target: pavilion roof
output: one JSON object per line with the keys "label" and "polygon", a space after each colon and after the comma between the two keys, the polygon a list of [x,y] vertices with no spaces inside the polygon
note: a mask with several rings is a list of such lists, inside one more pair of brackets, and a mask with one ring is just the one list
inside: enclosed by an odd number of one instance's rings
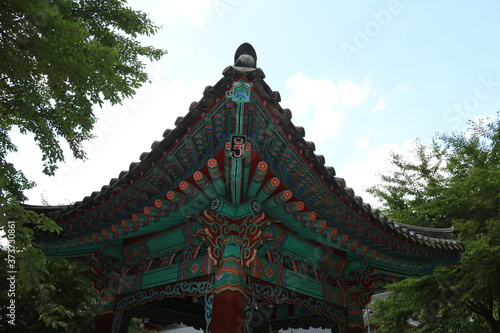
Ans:
{"label": "pavilion roof", "polygon": [[[234,82],[239,81],[252,82],[252,91],[271,116],[310,170],[321,183],[312,186],[322,186],[335,196],[348,212],[376,232],[391,237],[400,242],[411,244],[416,247],[455,252],[463,252],[464,248],[460,241],[454,239],[453,228],[427,228],[399,223],[387,218],[367,203],[349,187],[344,179],[337,177],[334,167],[325,165],[325,157],[315,154],[315,143],[304,140],[305,132],[304,127],[296,126],[292,121],[292,112],[280,105],[280,94],[270,88],[264,80],[265,76],[262,70],[245,62],[245,57],[234,63],[243,66],[230,66],[224,69],[222,78],[213,86],[206,87],[200,100],[191,104],[186,115],[176,119],[174,129],[166,129],[161,139],[152,143],[151,150],[141,154],[138,162],[131,163],[128,169],[123,171],[100,190],[71,205],[42,207],[26,205],[26,208],[45,214],[63,227],[63,235],[56,239],[49,235],[38,235],[40,242],[50,242],[70,234],[95,232],[103,228],[103,223],[89,229],[89,225],[75,223],[78,219],[98,211],[100,207],[111,204],[126,191],[133,192],[140,202],[151,205],[150,197],[144,198],[146,192],[161,192],[146,180],[146,176],[158,172],[157,167],[160,162],[171,157],[169,153],[173,147],[183,144],[187,133],[200,124],[207,113],[224,98]],[[355,226],[352,226],[350,238],[363,238],[366,234],[355,231]],[[123,215],[130,215],[130,211],[115,211],[117,218]],[[180,182],[170,179],[172,190]],[[99,220],[99,215],[94,214],[94,218]],[[298,199],[306,200],[305,196]],[[316,204],[311,201],[309,205]]]}

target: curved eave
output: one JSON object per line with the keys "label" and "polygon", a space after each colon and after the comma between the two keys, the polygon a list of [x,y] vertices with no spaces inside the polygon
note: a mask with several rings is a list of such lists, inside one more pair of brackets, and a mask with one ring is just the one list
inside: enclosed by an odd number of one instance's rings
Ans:
{"label": "curved eave", "polygon": [[[150,152],[144,152],[140,157],[140,162],[131,163],[128,170],[122,171],[118,178],[111,179],[110,183],[74,205],[62,206],[24,206],[27,208],[45,214],[63,226],[82,216],[97,210],[111,201],[122,193],[136,191],[139,197],[147,191],[137,189],[137,185],[153,172],[156,165],[174,147],[178,145],[189,130],[203,122],[203,114],[219,103],[234,81],[244,79],[253,83],[253,89],[260,102],[275,120],[280,128],[313,171],[318,179],[347,207],[353,216],[359,216],[367,226],[371,226],[377,232],[388,235],[399,241],[407,243],[417,247],[456,252],[463,251],[463,246],[459,241],[453,240],[453,229],[440,229],[424,228],[398,223],[386,218],[367,204],[348,187],[343,179],[335,177],[334,167],[326,166],[324,156],[314,154],[315,144],[304,140],[305,132],[303,128],[295,126],[291,120],[291,111],[283,108],[279,105],[280,97],[279,93],[272,91],[264,81],[264,73],[259,69],[248,69],[229,66],[223,72],[224,77],[214,86],[206,88],[200,101],[192,103],[186,116],[177,118],[174,129],[168,129],[164,132],[162,141],[156,141],[152,144]],[[134,211],[128,210],[120,214],[127,216],[138,213],[136,206]],[[143,232],[155,232],[150,228],[145,228]],[[152,203],[144,201],[145,206]],[[93,231],[98,231],[100,227],[96,227]],[[142,204],[139,199],[138,207]]]}
{"label": "curved eave", "polygon": [[376,228],[381,232],[389,234],[396,239],[413,245],[417,247],[454,251],[465,251],[460,241],[454,240],[453,228],[426,228],[399,223],[387,218],[376,209],[372,209],[370,204],[364,202],[360,196],[356,196],[354,190],[347,186],[344,179],[336,177],[335,168],[326,165],[324,156],[315,154],[315,143],[304,140],[305,134],[304,128],[296,126],[292,123],[292,112],[288,109],[284,109],[279,105],[280,97],[279,92],[273,92],[263,80],[254,83],[254,88],[264,103],[266,108],[275,118],[283,131],[293,143],[302,156],[315,172],[318,178],[335,193],[338,198],[349,208],[353,215],[358,215],[368,224]]}

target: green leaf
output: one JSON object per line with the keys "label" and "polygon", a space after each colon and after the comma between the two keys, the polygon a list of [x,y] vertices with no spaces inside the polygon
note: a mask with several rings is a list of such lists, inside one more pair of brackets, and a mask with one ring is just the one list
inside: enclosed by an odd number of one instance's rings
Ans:
{"label": "green leaf", "polygon": [[500,273],[500,261],[497,256],[500,251],[500,112],[496,119],[482,120],[471,124],[467,133],[441,134],[435,140],[431,146],[417,141],[413,151],[413,158],[406,160],[400,155],[392,154],[392,161],[398,170],[381,177],[382,183],[369,190],[383,202],[386,215],[400,222],[428,227],[454,227],[466,248],[459,266],[438,268],[434,275],[416,280],[410,279],[392,284],[388,288],[392,293],[388,299],[376,303],[372,321],[378,328],[377,332],[397,332],[405,330],[409,317],[420,322],[418,327],[412,328],[410,332],[499,332],[500,287],[498,280]]}
{"label": "green leaf", "polygon": [[[85,308],[92,309],[94,300],[87,292],[90,287],[89,281],[82,287],[78,286],[79,277],[66,275],[64,268],[74,273],[81,272],[65,262],[60,266],[46,257],[41,249],[37,248],[35,236],[47,232],[59,234],[62,228],[45,216],[27,210],[20,204],[27,199],[24,192],[36,186],[9,159],[9,153],[18,149],[11,139],[12,130],[16,129],[24,134],[31,133],[41,150],[43,171],[46,175],[53,175],[58,165],[65,158],[62,147],[63,142],[68,145],[74,158],[85,159],[82,143],[92,138],[92,132],[96,119],[93,106],[108,102],[115,105],[131,95],[149,78],[144,71],[145,66],[144,59],[159,60],[167,51],[140,44],[138,38],[156,33],[159,28],[144,13],[132,9],[122,0],[51,1],[47,0],[24,0],[20,1],[2,1],[0,14],[2,30],[0,45],[2,60],[0,64],[0,229],[5,230],[9,221],[16,221],[16,263],[18,272],[16,296],[24,306],[17,307],[20,318],[22,309],[28,309],[17,324],[16,329],[25,326],[25,331],[46,332],[51,330],[37,325],[44,324],[50,327],[65,327],[64,323],[73,316],[81,299],[89,300],[90,304]],[[63,296],[80,289],[81,296],[76,305]],[[64,276],[66,281],[58,281],[57,274]],[[93,331],[86,325],[82,331]]]}

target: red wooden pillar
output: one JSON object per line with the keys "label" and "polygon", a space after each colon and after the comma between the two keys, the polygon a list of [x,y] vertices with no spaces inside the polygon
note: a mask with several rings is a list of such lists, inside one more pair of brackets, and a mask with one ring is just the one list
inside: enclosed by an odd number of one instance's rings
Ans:
{"label": "red wooden pillar", "polygon": [[[95,323],[94,333],[109,333],[113,332],[112,328],[114,317],[114,313],[107,313],[96,316]],[[118,332],[123,333],[128,332],[129,323],[131,318],[127,316],[123,316],[120,323],[120,327]]]}
{"label": "red wooden pillar", "polygon": [[215,275],[214,296],[212,306],[212,316],[209,328],[210,333],[245,333],[246,293],[246,271],[238,267],[220,267],[217,271]]}
{"label": "red wooden pillar", "polygon": [[111,333],[112,331],[113,317],[113,313],[108,313],[100,315],[96,316],[94,333]]}
{"label": "red wooden pillar", "polygon": [[[203,215],[199,215],[199,220],[207,226],[201,234],[208,246],[208,254],[216,268],[213,284],[213,298],[210,318],[206,318],[210,321],[209,326],[209,333],[244,333],[246,329],[246,320],[247,274],[246,269],[255,258],[257,251],[263,240],[261,229],[271,223],[263,213],[254,216],[247,214],[247,216],[237,220],[226,216],[206,210]],[[235,209],[228,206],[228,212],[234,214]],[[224,211],[224,206],[219,206],[219,210]]]}
{"label": "red wooden pillar", "polygon": [[363,311],[366,303],[360,300],[365,297],[361,297],[362,293],[358,291],[350,291],[348,293],[349,301],[347,315],[348,329],[348,333],[364,333],[366,332],[364,324],[364,320]]}
{"label": "red wooden pillar", "polygon": [[348,333],[363,333],[365,332],[363,316],[363,308],[361,304],[355,304],[353,301],[350,305],[350,309],[348,311]]}
{"label": "red wooden pillar", "polygon": [[364,323],[364,318],[363,311],[369,303],[374,290],[374,286],[380,281],[380,275],[374,274],[374,268],[367,268],[361,265],[361,269],[356,270],[351,272],[349,276],[349,286],[347,291],[348,301],[347,305],[348,309],[348,333],[365,333],[366,331]]}
{"label": "red wooden pillar", "polygon": [[214,295],[212,314],[212,320],[209,326],[210,333],[245,333],[245,297],[238,292],[230,291],[225,291]]}

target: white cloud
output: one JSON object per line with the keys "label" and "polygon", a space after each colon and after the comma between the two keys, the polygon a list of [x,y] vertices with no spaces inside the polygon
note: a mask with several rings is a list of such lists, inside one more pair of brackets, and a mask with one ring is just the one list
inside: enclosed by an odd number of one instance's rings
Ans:
{"label": "white cloud", "polygon": [[356,140],[355,145],[358,148],[369,148],[370,144],[370,142],[372,139],[376,131],[372,128],[374,127],[369,127],[368,130],[366,130],[364,135],[358,139]]}
{"label": "white cloud", "polygon": [[408,89],[412,86],[412,82],[411,81],[407,81],[403,83],[401,83],[396,85],[396,89],[399,91],[404,92],[408,91]]}
{"label": "white cloud", "polygon": [[387,108],[388,97],[385,95],[380,95],[380,96],[375,107],[370,111],[373,113],[375,113],[381,111],[388,109]]}
{"label": "white cloud", "polygon": [[353,188],[355,194],[361,196],[364,202],[371,204],[372,207],[380,206],[377,199],[370,194],[366,192],[366,189],[381,182],[379,175],[395,171],[395,167],[389,161],[390,153],[394,152],[402,155],[409,160],[412,160],[408,152],[413,148],[414,140],[406,140],[401,145],[395,144],[384,144],[373,149],[351,163],[345,165],[338,169],[337,176],[345,179],[347,186]]}
{"label": "white cloud", "polygon": [[298,125],[303,126],[306,130],[306,139],[318,143],[324,141],[331,135],[339,134],[345,125],[344,115],[349,111],[361,105],[367,101],[370,95],[371,88],[369,80],[367,79],[360,83],[353,82],[348,80],[340,80],[337,84],[330,80],[326,79],[315,79],[306,77],[299,71],[285,82],[289,92],[289,97],[284,98],[281,104],[284,107],[290,108],[294,117],[293,121]]}
{"label": "white cloud", "polygon": [[141,153],[149,151],[152,143],[157,140],[161,140],[163,132],[168,128],[174,128],[174,122],[178,116],[183,116],[188,112],[191,101],[197,101],[201,99],[204,87],[210,82],[206,78],[190,83],[180,80],[163,81],[159,79],[148,85],[143,86],[134,98],[125,100],[123,104],[105,108],[99,112],[99,119],[94,128],[95,139],[83,143],[88,155],[88,160],[84,161],[74,159],[66,149],[66,162],[61,164],[54,177],[42,175],[40,157],[32,157],[40,154],[38,149],[32,141],[19,146],[20,152],[11,157],[16,166],[26,172],[27,176],[39,185],[26,193],[31,204],[39,204],[43,193],[49,203],[54,205],[78,201],[89,195],[94,191],[99,191],[103,185],[107,185],[112,178],[116,178],[122,170],[128,170],[130,163],[138,161]]}
{"label": "white cloud", "polygon": [[370,89],[370,83],[368,79],[365,79],[363,83],[357,84],[351,81],[347,80],[340,80],[339,85],[340,92],[342,97],[341,102],[348,108],[356,107],[366,101],[369,95]]}
{"label": "white cloud", "polygon": [[161,3],[151,8],[152,13],[156,16],[162,16],[168,19],[179,18],[189,23],[199,27],[204,26],[206,18],[212,10],[211,5],[211,0],[192,0],[188,1],[170,0],[163,0]]}

